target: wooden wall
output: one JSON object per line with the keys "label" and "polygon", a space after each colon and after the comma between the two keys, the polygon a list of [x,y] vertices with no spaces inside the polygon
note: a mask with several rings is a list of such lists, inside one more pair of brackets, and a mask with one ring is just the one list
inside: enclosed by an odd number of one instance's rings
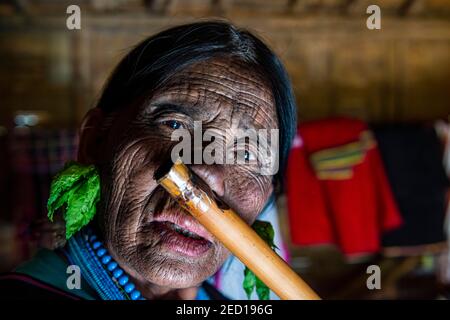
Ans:
{"label": "wooden wall", "polygon": [[[285,63],[293,82],[298,102],[300,119],[305,120],[335,115],[351,115],[375,122],[424,121],[448,117],[450,110],[450,20],[446,17],[409,15],[405,17],[387,14],[382,17],[382,30],[367,30],[365,8],[361,7],[351,9],[358,14],[347,15],[325,14],[285,14],[272,8],[272,13],[250,15],[244,11],[240,14],[229,13],[224,16],[238,25],[255,31],[273,47]],[[179,9],[180,14],[162,15],[124,12],[112,14],[99,14],[89,13],[82,15],[82,31],[68,31],[65,26],[65,16],[39,16],[32,19],[10,17],[0,20],[0,125],[7,125],[18,110],[43,110],[48,113],[50,125],[77,125],[86,111],[93,106],[108,75],[114,66],[134,44],[157,31],[173,25],[198,20],[198,15],[185,14]],[[294,10],[303,10],[294,0]]]}

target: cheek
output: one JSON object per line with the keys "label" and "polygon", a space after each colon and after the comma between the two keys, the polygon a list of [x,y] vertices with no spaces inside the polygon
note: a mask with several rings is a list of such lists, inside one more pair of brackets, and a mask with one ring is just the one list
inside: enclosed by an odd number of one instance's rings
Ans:
{"label": "cheek", "polygon": [[261,210],[262,210],[272,191],[271,176],[258,176],[240,171],[241,170],[233,170],[233,172],[228,173],[224,182],[225,188],[225,201],[238,212],[241,216],[248,224],[252,224]]}
{"label": "cheek", "polygon": [[153,180],[153,174],[165,158],[170,152],[173,142],[168,138],[159,134],[153,130],[144,129],[146,128],[136,129],[130,128],[129,132],[125,133],[120,142],[116,142],[112,147],[112,151],[110,164],[112,169],[111,175],[119,181],[126,181],[134,183],[134,187],[144,186],[149,181]]}
{"label": "cheek", "polygon": [[118,232],[122,233],[127,229],[136,228],[137,220],[148,196],[157,186],[156,182],[153,178],[153,175],[165,150],[165,144],[159,143],[155,143],[155,138],[151,136],[138,138],[128,134],[128,138],[124,139],[114,147],[111,157],[112,160],[104,167],[102,178],[105,183],[102,189],[105,201],[105,228],[109,229],[111,234]]}

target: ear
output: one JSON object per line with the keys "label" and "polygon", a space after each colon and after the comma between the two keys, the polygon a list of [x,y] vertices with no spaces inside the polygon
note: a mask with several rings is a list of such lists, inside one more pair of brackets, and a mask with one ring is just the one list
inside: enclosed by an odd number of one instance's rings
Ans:
{"label": "ear", "polygon": [[86,114],[82,122],[79,133],[79,139],[78,160],[80,163],[87,164],[95,164],[98,160],[98,155],[99,153],[101,128],[104,120],[104,115],[103,111],[99,108],[93,108]]}

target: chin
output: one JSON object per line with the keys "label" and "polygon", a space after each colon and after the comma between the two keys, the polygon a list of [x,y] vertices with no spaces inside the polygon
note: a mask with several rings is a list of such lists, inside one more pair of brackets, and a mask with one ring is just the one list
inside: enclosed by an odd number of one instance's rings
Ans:
{"label": "chin", "polygon": [[161,286],[180,289],[183,288],[187,288],[197,286],[200,284],[217,271],[217,268],[209,272],[205,272],[211,269],[211,265],[200,265],[197,263],[182,262],[165,257],[161,263],[150,263],[158,266],[144,272],[145,278],[150,282]]}

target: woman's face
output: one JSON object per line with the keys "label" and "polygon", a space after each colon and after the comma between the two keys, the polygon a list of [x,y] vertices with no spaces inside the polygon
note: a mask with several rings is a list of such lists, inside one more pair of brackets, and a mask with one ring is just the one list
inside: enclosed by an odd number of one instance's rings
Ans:
{"label": "woman's face", "polygon": [[[164,161],[177,141],[171,141],[171,133],[178,128],[192,129],[194,121],[201,121],[203,130],[213,129],[224,139],[238,129],[278,129],[278,124],[273,97],[266,81],[242,62],[223,58],[218,58],[191,65],[174,76],[145,103],[135,107],[125,108],[115,116],[100,152],[103,161],[99,161],[102,183],[101,224],[106,244],[112,255],[129,274],[137,279],[172,288],[183,288],[196,286],[218,270],[230,253],[189,214],[181,209],[153,179],[154,172]],[[211,187],[221,199],[237,212],[249,225],[254,221],[272,192],[272,176],[261,175],[254,164],[235,164],[191,165],[191,169]]]}

